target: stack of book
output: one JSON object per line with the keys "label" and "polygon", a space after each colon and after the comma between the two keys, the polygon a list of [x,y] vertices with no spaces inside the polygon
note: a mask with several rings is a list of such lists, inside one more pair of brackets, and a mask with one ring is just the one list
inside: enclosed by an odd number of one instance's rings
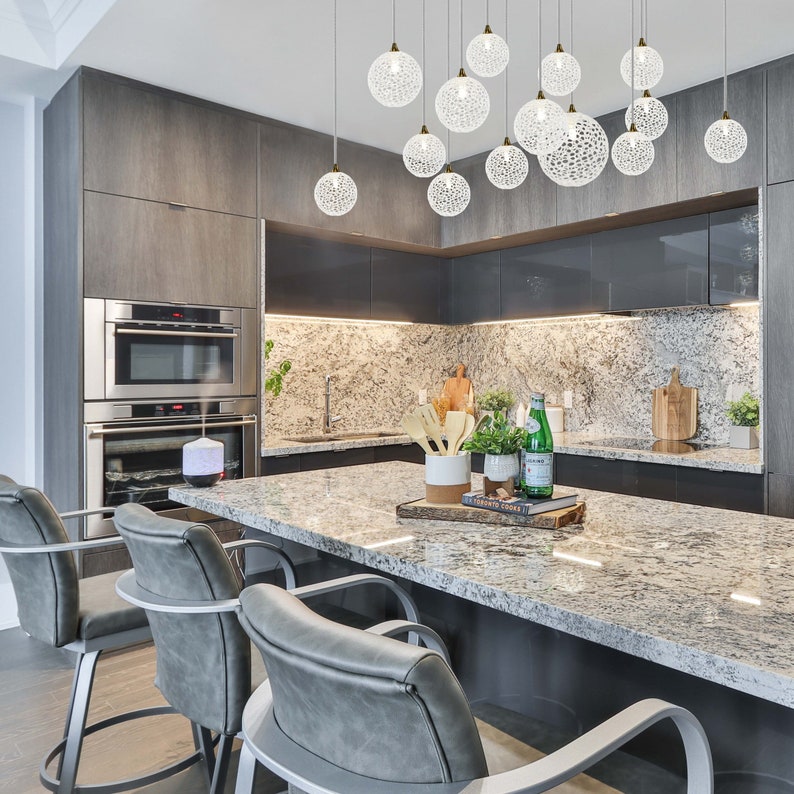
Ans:
{"label": "stack of book", "polygon": [[562,493],[554,492],[551,497],[539,498],[530,500],[516,496],[512,496],[501,488],[492,494],[486,495],[480,492],[472,491],[463,494],[461,501],[463,505],[520,516],[529,516],[574,506],[577,501],[578,493]]}

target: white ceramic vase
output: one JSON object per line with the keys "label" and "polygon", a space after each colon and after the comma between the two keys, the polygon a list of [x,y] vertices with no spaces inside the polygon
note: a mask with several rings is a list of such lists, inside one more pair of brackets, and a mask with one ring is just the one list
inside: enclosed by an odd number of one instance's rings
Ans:
{"label": "white ceramic vase", "polygon": [[754,449],[759,447],[758,431],[756,427],[748,426],[730,426],[729,431],[730,448],[745,449]]}
{"label": "white ceramic vase", "polygon": [[519,476],[519,466],[518,453],[502,454],[504,455],[490,454],[485,454],[483,474],[490,480],[494,482],[502,482],[512,477],[515,479]]}

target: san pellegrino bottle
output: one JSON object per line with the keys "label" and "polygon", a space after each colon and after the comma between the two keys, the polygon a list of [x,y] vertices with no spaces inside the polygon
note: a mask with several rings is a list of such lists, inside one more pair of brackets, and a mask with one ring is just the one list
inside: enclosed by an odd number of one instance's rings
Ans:
{"label": "san pellegrino bottle", "polygon": [[531,396],[530,409],[526,421],[525,428],[528,434],[521,461],[520,487],[527,499],[550,497],[553,492],[553,439],[545,409],[545,394],[532,392]]}

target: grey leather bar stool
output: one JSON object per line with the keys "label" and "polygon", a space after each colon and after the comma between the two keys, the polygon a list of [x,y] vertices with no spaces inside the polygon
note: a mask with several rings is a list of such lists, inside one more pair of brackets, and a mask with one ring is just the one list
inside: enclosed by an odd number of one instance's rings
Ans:
{"label": "grey leather bar stool", "polygon": [[[63,738],[40,763],[40,780],[45,787],[57,792],[104,792],[128,790],[159,781],[188,767],[200,757],[196,754],[157,771],[137,778],[100,784],[78,785],[77,778],[84,736],[131,719],[175,712],[172,707],[165,706],[142,709],[113,716],[86,727],[90,698],[98,660],[102,652],[150,640],[151,634],[145,613],[120,599],[115,592],[116,573],[79,580],[73,551],[123,544],[118,538],[70,542],[61,518],[45,495],[37,489],[18,485],[10,478],[0,475],[0,550],[8,568],[16,597],[21,628],[30,636],[52,647],[63,648],[76,654],[75,670]],[[50,775],[48,767],[58,757],[57,776]],[[75,511],[64,516],[73,517],[87,512]]]}
{"label": "grey leather bar stool", "polygon": [[244,744],[239,764],[236,794],[251,793],[257,761],[290,783],[290,791],[311,794],[520,794],[537,794],[550,790],[572,792],[617,791],[582,773],[653,724],[669,717],[679,730],[687,756],[687,794],[712,794],[713,774],[709,743],[698,721],[688,711],[657,699],[638,702],[555,752],[510,770],[490,774],[481,736],[460,685],[446,661],[434,650],[415,647],[366,631],[335,624],[310,611],[291,594],[268,585],[254,585],[241,592],[238,614],[243,626],[263,656],[270,676],[251,697],[242,717]]}

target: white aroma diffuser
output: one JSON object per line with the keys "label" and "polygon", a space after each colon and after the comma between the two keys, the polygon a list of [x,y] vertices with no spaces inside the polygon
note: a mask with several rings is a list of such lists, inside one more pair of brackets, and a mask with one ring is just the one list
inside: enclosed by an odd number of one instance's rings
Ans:
{"label": "white aroma diffuser", "polygon": [[198,487],[207,487],[215,484],[223,477],[224,467],[224,446],[222,442],[213,440],[206,437],[202,437],[183,445],[183,453],[182,471],[184,480],[189,484]]}

